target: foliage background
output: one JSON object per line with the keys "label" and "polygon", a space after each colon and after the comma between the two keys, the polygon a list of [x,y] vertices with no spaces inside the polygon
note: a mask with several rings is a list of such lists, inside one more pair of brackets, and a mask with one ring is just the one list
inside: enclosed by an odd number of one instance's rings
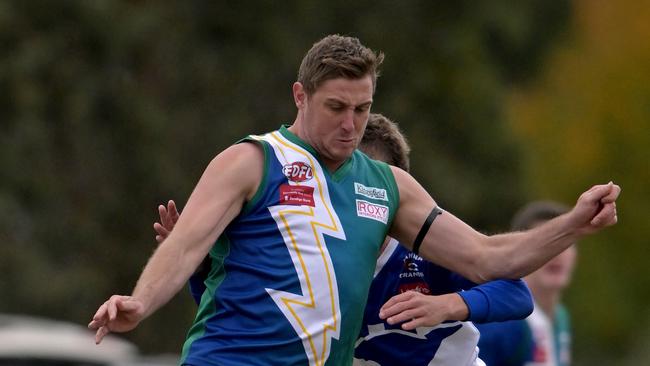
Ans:
{"label": "foliage background", "polygon": [[[575,317],[575,365],[650,363],[650,335],[648,236],[650,111],[650,5],[647,1],[525,0],[432,2],[426,1],[242,1],[238,2],[164,1],[0,1],[0,213],[0,312],[37,314],[85,324],[100,303],[111,293],[128,293],[155,246],[151,225],[156,219],[156,205],[174,197],[181,206],[212,156],[246,134],[270,130],[295,118],[290,89],[303,53],[320,37],[332,33],[352,35],[387,55],[373,108],[400,122],[413,147],[412,172],[443,206],[483,232],[507,231],[510,216],[529,199],[556,199],[572,205],[579,193],[595,183],[614,180],[625,188],[619,204],[620,225],[582,243],[579,265],[567,302]],[[146,353],[178,352],[195,308],[187,294],[182,294],[127,336]]]}

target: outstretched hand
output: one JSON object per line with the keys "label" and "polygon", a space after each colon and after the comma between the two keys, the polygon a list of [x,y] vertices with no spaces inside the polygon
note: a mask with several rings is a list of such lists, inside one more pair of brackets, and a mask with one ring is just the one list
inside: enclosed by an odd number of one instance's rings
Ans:
{"label": "outstretched hand", "polygon": [[[89,329],[96,330],[95,341],[98,345],[105,336],[111,332],[126,332],[134,329],[145,316],[145,305],[139,300],[130,296],[113,295],[104,303],[99,308],[88,325]],[[160,222],[154,223],[153,227],[157,234],[156,241],[160,244],[167,238],[178,220],[179,214],[174,201],[170,200],[166,205],[159,205],[158,208],[160,218]]]}
{"label": "outstretched hand", "polygon": [[570,214],[574,223],[580,234],[591,234],[605,227],[611,226],[617,223],[616,201],[621,191],[619,186],[611,182],[607,184],[594,186],[580,196],[576,204],[569,214]]}
{"label": "outstretched hand", "polygon": [[157,234],[155,238],[160,245],[163,241],[167,238],[174,227],[179,218],[179,213],[175,204],[174,200],[168,200],[167,206],[163,205],[159,205],[158,208],[160,218],[160,222],[156,222],[152,225]]}
{"label": "outstretched hand", "polygon": [[463,299],[458,294],[453,293],[437,296],[427,295],[414,291],[408,291],[394,296],[385,303],[380,310],[379,315],[381,319],[386,319],[389,324],[395,324],[403,322],[402,329],[407,330],[412,330],[418,327],[427,326],[434,326],[448,320],[465,320],[470,313]]}
{"label": "outstretched hand", "polygon": [[95,341],[98,345],[106,335],[111,332],[126,332],[135,328],[144,317],[144,305],[138,300],[130,296],[113,295],[112,297],[99,307],[92,320],[88,325],[88,329],[96,330]]}

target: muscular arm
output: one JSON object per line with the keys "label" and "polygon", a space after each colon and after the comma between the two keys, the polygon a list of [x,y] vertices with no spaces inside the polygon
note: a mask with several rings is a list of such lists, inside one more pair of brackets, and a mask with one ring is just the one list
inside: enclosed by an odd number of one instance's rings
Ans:
{"label": "muscular arm", "polygon": [[176,225],[168,238],[158,248],[147,264],[132,294],[145,304],[145,316],[149,315],[177,293],[207,254],[215,241],[225,228],[239,213],[245,201],[253,195],[261,179],[263,160],[260,148],[250,143],[233,145],[217,156],[208,166],[191,195]]}
{"label": "muscular arm", "polygon": [[[429,229],[424,237],[419,254],[426,259],[460,274],[476,283],[481,283],[498,278],[506,278],[517,279],[535,270],[583,236],[589,234],[616,223],[615,201],[621,189],[616,185],[610,184],[596,186],[581,195],[575,207],[568,213],[547,222],[529,231],[487,236],[478,232],[448,212],[439,215]],[[413,242],[428,214],[437,205],[429,194],[407,173],[398,168],[391,166],[400,192],[400,204],[390,232],[391,236],[408,245]]]}
{"label": "muscular arm", "polygon": [[[156,233],[155,239],[160,245],[169,235],[178,221],[180,215],[177,208],[174,200],[169,200],[166,206],[161,204],[158,207],[160,221],[153,224],[153,227]],[[197,305],[200,304],[202,296],[206,288],[205,281],[211,269],[212,261],[210,255],[207,255],[191,276],[188,281],[190,293]]]}
{"label": "muscular arm", "polygon": [[253,196],[261,180],[263,169],[263,153],[259,147],[250,143],[243,143],[229,147],[211,161],[193,191],[177,223],[167,239],[161,243],[146,265],[130,297],[119,296],[115,295],[101,306],[88,326],[92,329],[97,329],[97,342],[110,331],[127,331],[134,328],[141,321],[171,299],[187,281],[190,276],[205,257],[215,241],[225,228],[239,213],[244,203]]}

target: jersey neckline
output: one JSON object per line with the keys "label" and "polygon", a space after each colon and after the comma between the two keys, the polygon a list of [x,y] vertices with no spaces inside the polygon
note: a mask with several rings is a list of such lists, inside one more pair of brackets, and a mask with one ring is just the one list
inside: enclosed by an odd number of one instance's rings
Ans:
{"label": "jersey neckline", "polygon": [[335,181],[341,180],[353,166],[353,158],[358,149],[355,149],[352,155],[334,172],[330,172],[326,167],[321,158],[320,154],[309,144],[296,135],[292,132],[288,130],[289,125],[282,124],[279,130],[280,134],[292,142],[300,146],[305,149],[315,157],[319,164],[323,167],[323,171]]}

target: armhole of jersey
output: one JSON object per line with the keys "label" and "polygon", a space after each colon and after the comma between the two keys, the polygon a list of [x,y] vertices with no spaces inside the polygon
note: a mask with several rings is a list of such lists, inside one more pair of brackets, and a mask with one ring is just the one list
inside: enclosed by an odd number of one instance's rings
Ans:
{"label": "armhole of jersey", "polygon": [[385,175],[388,182],[392,187],[387,191],[392,194],[390,198],[393,202],[393,209],[389,213],[389,221],[390,225],[387,225],[387,230],[391,226],[397,210],[399,207],[400,198],[399,189],[394,175],[390,166],[383,162],[379,162]]}
{"label": "armhole of jersey", "polygon": [[396,239],[390,238],[389,242],[386,247],[377,260],[373,278],[377,277],[388,261],[392,256],[396,249],[399,243]]}
{"label": "armhole of jersey", "polygon": [[269,151],[270,147],[267,142],[253,138],[249,136],[249,137],[243,139],[238,141],[237,143],[254,143],[261,147],[263,151],[264,160],[262,178],[256,192],[250,201],[246,202],[243,207],[240,214],[245,214],[251,211],[256,205],[260,201],[262,193],[264,192],[266,187],[268,178],[269,160]]}

